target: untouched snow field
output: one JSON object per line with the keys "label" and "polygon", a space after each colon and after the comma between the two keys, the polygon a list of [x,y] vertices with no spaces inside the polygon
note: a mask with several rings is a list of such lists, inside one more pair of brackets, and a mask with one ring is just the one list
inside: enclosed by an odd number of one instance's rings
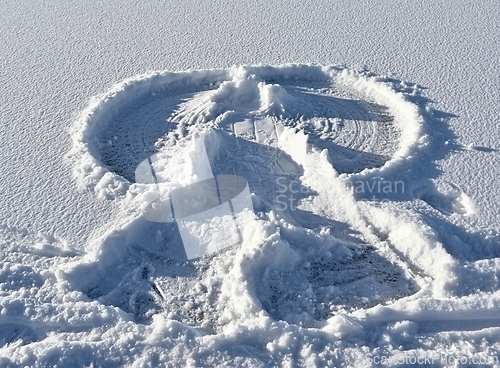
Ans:
{"label": "untouched snow field", "polygon": [[500,2],[438,1],[239,2],[203,1],[130,3],[118,1],[34,2],[4,0],[0,7],[0,133],[2,211],[0,217],[0,367],[151,366],[285,366],[500,366],[500,137],[499,118]]}

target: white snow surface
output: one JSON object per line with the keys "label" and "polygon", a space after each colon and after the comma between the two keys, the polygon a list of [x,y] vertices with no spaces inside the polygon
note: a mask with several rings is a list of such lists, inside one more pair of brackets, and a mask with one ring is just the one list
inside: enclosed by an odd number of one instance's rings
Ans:
{"label": "white snow surface", "polygon": [[[35,2],[3,0],[0,9],[0,135],[2,211],[0,217],[0,367],[243,366],[253,367],[392,366],[500,366],[500,170],[499,87],[500,3],[496,1],[307,1],[225,2],[217,0],[172,2],[78,1]],[[188,259],[179,231],[180,221],[150,222],[143,213],[156,198],[215,175],[238,175],[248,180],[253,206],[238,213],[237,229],[216,217],[191,230],[193,242],[206,237],[208,227],[241,240],[235,245],[196,259]],[[145,162],[154,166],[154,180],[139,180],[141,171]]]}

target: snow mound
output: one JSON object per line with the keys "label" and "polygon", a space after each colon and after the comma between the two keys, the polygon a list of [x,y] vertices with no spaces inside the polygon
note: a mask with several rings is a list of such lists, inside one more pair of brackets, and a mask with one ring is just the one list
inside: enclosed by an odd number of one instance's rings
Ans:
{"label": "snow mound", "polygon": [[[159,197],[165,197],[186,186],[223,175],[239,175],[247,180],[253,200],[258,217],[235,229],[225,228],[226,236],[241,231],[235,239],[248,244],[242,233],[256,221],[264,221],[265,227],[272,228],[273,239],[262,237],[250,244],[250,249],[270,249],[270,254],[283,247],[282,262],[270,268],[260,256],[249,256],[256,265],[247,264],[241,271],[247,281],[256,286],[248,291],[254,301],[275,318],[303,325],[312,325],[338,311],[369,306],[413,293],[422,286],[413,280],[405,262],[398,263],[377,249],[382,241],[376,237],[362,210],[345,188],[337,172],[354,173],[375,168],[383,169],[405,159],[426,140],[422,133],[423,120],[416,107],[388,82],[365,73],[340,68],[305,65],[278,66],[241,66],[226,70],[193,71],[180,73],[160,72],[128,79],[92,101],[75,124],[73,131],[74,146],[69,156],[75,166],[75,176],[81,184],[91,187],[102,197],[123,199],[133,221],[124,216],[120,231],[95,242],[91,248],[101,254],[87,265],[79,265],[73,275],[93,269],[96,276],[74,284],[89,296],[142,316],[151,315],[134,307],[137,298],[152,306],[164,304],[165,293],[173,287],[169,279],[174,269],[165,266],[165,259],[185,260],[191,254],[186,247],[185,226],[174,222],[169,200],[158,208],[165,216],[153,224],[141,215]],[[135,296],[137,273],[146,264],[156,273],[152,296]],[[207,222],[196,229],[189,229],[191,240],[200,241],[207,236],[207,227],[214,228],[214,222]],[[193,282],[200,283],[205,274],[192,268]],[[433,251],[435,245],[423,241],[418,252]],[[111,277],[107,273],[110,266],[122,269]],[[142,257],[145,248],[151,255]],[[126,260],[129,267],[118,266]],[[99,281],[107,277],[109,282],[103,284]],[[432,269],[427,270],[435,277],[439,278]]]}
{"label": "snow mound", "polygon": [[[209,351],[239,355],[267,363],[296,351],[315,358],[311,365],[322,365],[349,341],[364,341],[375,346],[389,335],[395,341],[404,341],[409,334],[446,333],[455,329],[498,328],[498,293],[495,286],[500,275],[498,234],[467,234],[466,230],[456,231],[446,220],[474,217],[474,202],[457,185],[436,183],[418,168],[432,142],[429,114],[418,101],[418,87],[365,73],[332,66],[288,65],[283,66],[243,66],[222,70],[153,73],[128,79],[93,100],[72,127],[73,147],[68,156],[78,183],[96,193],[113,210],[104,229],[99,229],[78,251],[52,235],[0,227],[0,233],[18,234],[7,242],[12,251],[0,267],[0,353],[13,356],[25,348],[42,356],[55,330],[63,340],[100,339],[123,350],[134,340],[146,348],[137,362],[146,364],[148,351],[162,351],[161,362],[187,355],[200,362]],[[352,349],[353,359],[369,360],[371,356]],[[66,361],[79,361],[77,354],[68,350]],[[44,268],[20,265],[22,259]],[[25,364],[35,364],[31,354]]]}
{"label": "snow mound", "polygon": [[[279,353],[282,340],[298,332],[305,342],[322,335],[326,339],[353,338],[374,327],[379,320],[418,330],[419,320],[438,318],[433,314],[411,315],[416,300],[449,300],[469,295],[457,283],[488,291],[487,281],[498,276],[484,267],[495,252],[491,243],[484,243],[482,262],[465,264],[454,255],[467,253],[467,245],[443,245],[439,230],[423,216],[398,204],[407,202],[429,206],[442,216],[473,215],[473,201],[455,187],[437,189],[425,179],[400,183],[391,179],[403,167],[407,179],[416,158],[429,145],[425,114],[414,100],[418,86],[402,87],[390,79],[334,66],[289,65],[281,66],[243,66],[222,70],[153,73],[128,79],[95,98],[72,127],[73,147],[68,156],[79,184],[112,201],[117,211],[102,235],[87,241],[85,256],[61,266],[57,275],[86,302],[125,314],[133,326],[151,326],[154,336],[182,330],[183,336],[195,336],[207,350],[230,341],[246,344],[266,344],[260,348]],[[20,339],[32,339],[30,329],[20,333]],[[482,281],[470,282],[471,275],[480,275]],[[386,196],[379,202],[374,194]]]}

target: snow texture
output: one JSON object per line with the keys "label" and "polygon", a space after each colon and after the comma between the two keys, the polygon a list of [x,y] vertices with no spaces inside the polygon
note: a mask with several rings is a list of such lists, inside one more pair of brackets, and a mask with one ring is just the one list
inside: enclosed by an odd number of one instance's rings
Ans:
{"label": "snow texture", "polygon": [[390,2],[377,1],[299,2],[150,2],[133,4],[117,0],[38,3],[6,0],[0,9],[2,40],[0,59],[0,113],[2,214],[0,225],[0,367],[151,366],[286,366],[407,366],[416,363],[429,366],[500,366],[500,229],[498,145],[499,28],[500,8],[498,1]]}

